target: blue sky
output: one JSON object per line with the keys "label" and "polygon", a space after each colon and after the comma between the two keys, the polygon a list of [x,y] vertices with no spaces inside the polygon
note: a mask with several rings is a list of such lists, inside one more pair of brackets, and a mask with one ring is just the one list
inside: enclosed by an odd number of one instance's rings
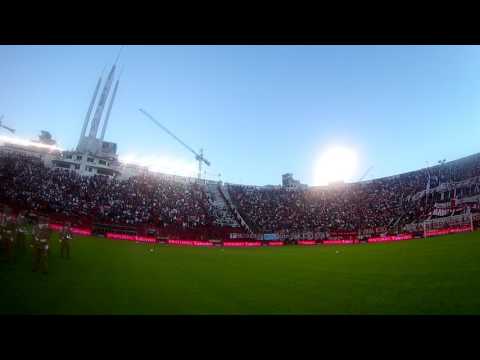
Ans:
{"label": "blue sky", "polygon": [[[124,68],[105,139],[117,142],[119,155],[131,154],[156,157],[167,156],[183,162],[194,162],[189,153],[139,113],[138,108],[144,108],[192,147],[203,148],[212,165],[206,176],[214,179],[220,172],[224,181],[255,185],[280,184],[282,173],[291,172],[304,183],[313,184],[313,168],[317,158],[329,147],[339,145],[353,149],[358,155],[358,167],[352,179],[358,179],[367,168],[374,166],[367,178],[382,177],[420,168],[444,158],[450,160],[478,152],[480,121],[480,49],[476,46],[125,46],[119,64]],[[17,129],[17,135],[31,139],[43,129],[50,131],[62,147],[67,149],[75,147],[90,100],[99,75],[105,67],[111,66],[118,52],[119,46],[0,46],[0,113],[5,115],[4,122]]]}

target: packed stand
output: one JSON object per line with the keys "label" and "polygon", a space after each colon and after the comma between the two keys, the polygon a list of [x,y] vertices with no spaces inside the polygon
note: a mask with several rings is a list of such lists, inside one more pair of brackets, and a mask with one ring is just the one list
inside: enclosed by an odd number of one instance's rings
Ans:
{"label": "packed stand", "polygon": [[[397,227],[431,217],[436,203],[480,195],[480,156],[477,154],[445,164],[386,178],[334,187],[288,188],[276,187],[270,188],[234,185],[227,185],[231,201],[254,232],[307,231],[322,232],[335,230],[342,231],[355,231],[364,229]],[[76,219],[87,218],[98,223],[131,226],[153,225],[169,231],[218,236],[229,229],[221,225],[222,217],[205,186],[194,183],[177,182],[154,176],[137,176],[125,180],[104,176],[81,176],[76,172],[45,167],[41,159],[24,155],[1,153],[0,158],[0,202],[19,208]]]}
{"label": "packed stand", "polygon": [[131,225],[152,224],[161,228],[187,229],[197,229],[214,226],[214,218],[211,206],[202,187],[194,183],[182,183],[149,176],[137,176],[126,180],[98,175],[92,176],[81,176],[75,172],[62,169],[52,169],[45,167],[41,159],[17,154],[1,154],[0,163],[0,202],[7,203],[19,208],[52,214],[59,214],[69,217],[87,217],[96,222]]}
{"label": "packed stand", "polygon": [[[307,189],[274,187],[269,188],[235,185],[228,186],[233,202],[242,216],[257,232],[302,231],[354,231],[363,229],[399,227],[412,222],[421,221],[431,216],[435,203],[461,197],[480,194],[479,180],[480,172],[480,155],[476,154],[462,159],[428,168],[391,177],[333,187],[312,187]],[[446,183],[448,192],[442,195],[435,189],[445,188]],[[452,186],[468,179],[472,180],[465,185]]]}

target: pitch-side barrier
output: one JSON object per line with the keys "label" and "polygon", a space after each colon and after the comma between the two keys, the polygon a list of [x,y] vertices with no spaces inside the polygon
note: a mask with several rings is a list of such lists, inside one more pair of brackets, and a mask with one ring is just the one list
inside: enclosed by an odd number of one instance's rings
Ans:
{"label": "pitch-side barrier", "polygon": [[[167,245],[180,246],[207,247],[217,246],[230,247],[254,247],[271,246],[276,247],[285,245],[285,241],[219,241],[221,242],[209,241],[183,240],[170,239],[160,242]],[[357,239],[338,239],[316,240],[304,240],[297,240],[297,245],[303,246],[322,245],[352,245],[362,243]],[[104,235],[109,239],[116,240],[124,240],[145,243],[159,243],[155,237],[124,234],[108,232]],[[472,227],[468,225],[425,231],[424,237],[430,237],[451,234],[468,232],[472,232]],[[410,233],[404,233],[397,235],[391,235],[371,237],[366,240],[367,243],[376,243],[409,240],[416,237]],[[81,227],[71,227],[72,234],[84,236],[91,236],[93,231],[89,228]],[[63,227],[61,224],[50,223],[49,228],[54,231],[61,231]]]}

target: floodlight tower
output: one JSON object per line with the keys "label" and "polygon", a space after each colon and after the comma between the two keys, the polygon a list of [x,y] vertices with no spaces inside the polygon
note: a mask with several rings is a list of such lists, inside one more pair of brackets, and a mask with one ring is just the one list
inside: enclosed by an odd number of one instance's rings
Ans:
{"label": "floodlight tower", "polygon": [[161,124],[152,116],[144,110],[140,109],[138,110],[142,113],[158,126],[168,134],[172,137],[184,147],[188,150],[194,154],[196,162],[197,160],[198,162],[198,178],[200,181],[201,177],[202,165],[205,164],[210,167],[210,162],[204,157],[203,153],[203,149],[200,149],[200,152],[198,153],[185,143],[169,130]]}

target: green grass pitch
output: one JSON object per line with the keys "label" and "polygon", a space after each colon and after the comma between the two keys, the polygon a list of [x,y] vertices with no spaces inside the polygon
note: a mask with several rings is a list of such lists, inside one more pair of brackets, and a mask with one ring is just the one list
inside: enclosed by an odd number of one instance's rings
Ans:
{"label": "green grass pitch", "polygon": [[75,237],[72,243],[72,259],[61,259],[57,234],[53,238],[48,275],[33,273],[31,251],[17,257],[15,264],[0,263],[0,314],[7,314],[447,314],[480,314],[480,232],[389,243],[346,246],[300,246],[249,248],[204,248],[157,246],[99,238]]}

